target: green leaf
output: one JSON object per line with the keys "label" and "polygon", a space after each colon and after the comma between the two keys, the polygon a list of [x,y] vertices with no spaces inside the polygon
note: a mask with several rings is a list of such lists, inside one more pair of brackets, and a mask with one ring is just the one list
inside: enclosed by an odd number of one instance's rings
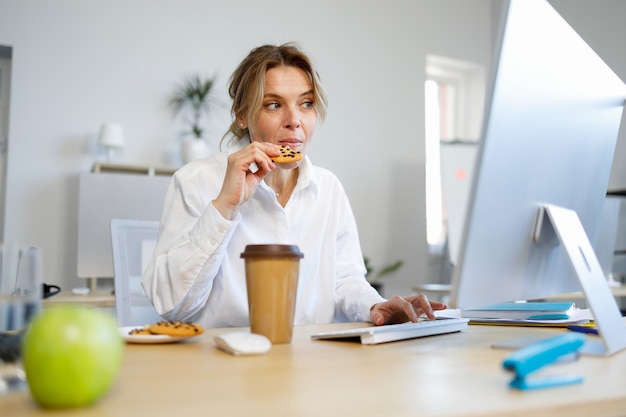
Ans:
{"label": "green leaf", "polygon": [[387,266],[378,272],[377,277],[380,278],[384,277],[384,276],[392,273],[399,269],[403,264],[403,261],[396,261],[396,262],[392,264]]}
{"label": "green leaf", "polygon": [[168,104],[171,108],[175,116],[188,109],[191,113],[191,117],[185,118],[186,122],[190,124],[189,131],[197,138],[201,138],[204,130],[200,125],[201,118],[204,116],[208,117],[212,108],[216,103],[214,99],[210,96],[215,84],[215,77],[209,77],[198,74],[192,74],[184,79],[182,83],[176,87],[175,91],[168,100]]}
{"label": "green leaf", "polygon": [[366,270],[365,278],[371,283],[374,282],[383,277],[394,272],[400,268],[404,263],[403,261],[398,261],[385,267],[375,274],[375,278],[371,278],[374,270],[370,263],[370,259],[365,256],[363,258]]}

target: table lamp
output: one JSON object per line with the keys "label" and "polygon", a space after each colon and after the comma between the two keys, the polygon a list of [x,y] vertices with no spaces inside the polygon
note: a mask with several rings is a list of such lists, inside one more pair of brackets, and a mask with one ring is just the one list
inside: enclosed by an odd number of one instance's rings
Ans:
{"label": "table lamp", "polygon": [[116,123],[106,123],[101,126],[98,138],[98,145],[107,149],[107,161],[110,162],[113,160],[113,153],[115,149],[123,149],[125,146],[125,142],[122,125]]}

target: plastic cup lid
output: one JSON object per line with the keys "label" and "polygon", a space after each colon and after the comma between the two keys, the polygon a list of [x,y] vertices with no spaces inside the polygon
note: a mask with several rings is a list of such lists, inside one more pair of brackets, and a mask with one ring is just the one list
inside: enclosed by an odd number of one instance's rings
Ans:
{"label": "plastic cup lid", "polygon": [[252,245],[247,245],[243,253],[241,253],[241,258],[268,257],[289,257],[302,258],[305,256],[300,251],[297,245],[271,244],[256,244]]}

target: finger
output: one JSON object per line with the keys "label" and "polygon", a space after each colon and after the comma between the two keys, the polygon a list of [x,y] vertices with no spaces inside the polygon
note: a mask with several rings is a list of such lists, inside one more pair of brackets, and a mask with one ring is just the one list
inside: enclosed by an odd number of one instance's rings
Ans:
{"label": "finger", "polygon": [[410,322],[417,322],[419,319],[419,315],[415,309],[415,308],[411,302],[404,300],[403,306],[403,310]]}
{"label": "finger", "polygon": [[280,146],[270,142],[266,142],[253,140],[249,146],[251,148],[259,151],[268,156],[269,158],[279,156],[280,154]]}
{"label": "finger", "polygon": [[254,161],[250,163],[248,169],[251,173],[256,175],[257,177],[262,178],[266,176],[270,172],[276,168],[276,165],[271,160]]}
{"label": "finger", "polygon": [[274,144],[265,142],[254,142],[255,145],[257,145],[255,151],[254,160],[259,168],[261,168],[265,173],[269,173],[276,168],[276,165],[272,159],[272,158],[280,155],[280,151],[278,146]]}
{"label": "finger", "polygon": [[433,310],[431,303],[428,299],[424,294],[420,294],[411,298],[411,301],[414,305],[414,307],[431,319],[435,318]]}
{"label": "finger", "polygon": [[430,301],[430,304],[434,311],[435,310],[443,310],[448,308],[447,304],[437,301]]}
{"label": "finger", "polygon": [[244,168],[251,173],[259,175],[263,177],[274,169],[276,168],[276,166],[269,156],[263,152],[255,153],[250,156],[244,164]]}
{"label": "finger", "polygon": [[425,295],[423,295],[419,298],[420,304],[424,313],[430,319],[434,319],[435,317],[434,313],[433,308],[431,304]]}
{"label": "finger", "polygon": [[383,325],[385,321],[385,320],[384,316],[378,307],[378,305],[374,305],[371,310],[370,316],[372,321],[375,325]]}

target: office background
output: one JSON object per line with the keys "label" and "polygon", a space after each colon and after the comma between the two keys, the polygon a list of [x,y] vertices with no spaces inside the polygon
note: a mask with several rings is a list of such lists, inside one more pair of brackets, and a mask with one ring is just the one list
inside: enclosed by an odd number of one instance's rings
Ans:
{"label": "office background", "polygon": [[[0,45],[12,48],[12,75],[9,132],[9,158],[7,162],[4,240],[28,242],[43,247],[47,282],[68,288],[86,285],[76,274],[77,257],[78,177],[105,155],[95,144],[100,124],[112,121],[122,123],[128,143],[116,162],[131,164],[159,166],[180,164],[178,126],[165,104],[168,96],[184,76],[195,70],[217,76],[216,97],[225,104],[212,117],[208,135],[215,150],[230,120],[226,89],[230,73],[251,48],[264,43],[298,42],[317,64],[330,101],[329,116],[317,132],[310,154],[314,163],[333,170],[343,182],[355,212],[364,253],[378,266],[401,258],[406,265],[386,282],[387,293],[409,293],[414,284],[435,281],[439,275],[441,257],[429,253],[426,241],[425,211],[424,90],[426,54],[434,54],[464,60],[489,68],[499,2],[494,0],[392,0],[387,2],[354,0],[306,2],[302,1],[206,0],[92,0],[0,0]],[[626,57],[621,52],[626,33],[621,20],[626,14],[626,4],[618,0],[561,0],[553,3],[622,78],[626,80]],[[610,186],[626,189],[626,167],[615,163]],[[615,160],[625,160],[626,139],[622,129]]]}

